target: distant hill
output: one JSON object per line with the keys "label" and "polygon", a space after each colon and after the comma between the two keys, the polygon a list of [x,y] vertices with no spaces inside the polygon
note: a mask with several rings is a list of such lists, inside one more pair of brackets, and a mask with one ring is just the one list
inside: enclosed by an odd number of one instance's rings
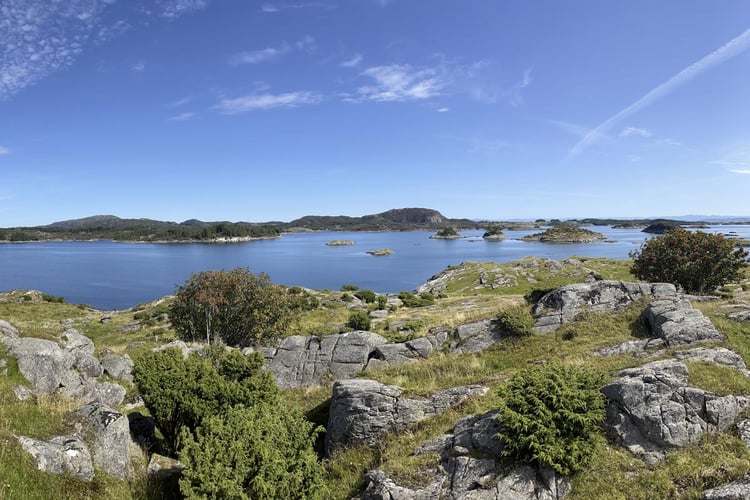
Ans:
{"label": "distant hill", "polygon": [[467,219],[448,219],[436,210],[425,208],[401,208],[393,209],[380,213],[360,217],[338,216],[317,216],[311,215],[296,219],[283,225],[287,229],[301,228],[313,230],[395,230],[440,229],[448,225],[463,229],[478,228],[478,222]]}

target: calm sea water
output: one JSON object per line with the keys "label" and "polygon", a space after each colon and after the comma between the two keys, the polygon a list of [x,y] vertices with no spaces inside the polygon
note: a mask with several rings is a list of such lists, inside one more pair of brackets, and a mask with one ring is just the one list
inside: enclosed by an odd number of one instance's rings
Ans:
{"label": "calm sea water", "polygon": [[[573,256],[624,258],[646,240],[647,235],[637,230],[594,227],[614,241],[585,244],[550,244],[521,242],[516,238],[539,231],[506,231],[507,238],[499,242],[482,241],[481,231],[462,231],[467,238],[447,241],[428,239],[432,232],[387,232],[373,233],[323,232],[286,235],[279,239],[232,244],[141,244],[106,242],[56,242],[0,244],[0,290],[35,289],[63,297],[71,303],[84,303],[100,309],[123,309],[170,294],[192,274],[201,271],[248,267],[254,272],[267,272],[274,282],[320,289],[338,290],[343,284],[350,283],[382,293],[413,289],[446,267],[466,261],[487,261],[506,262],[529,256],[563,259]],[[706,231],[733,233],[750,240],[750,226],[723,226],[714,226]],[[354,246],[328,247],[325,243],[335,239],[355,240]],[[389,247],[395,254],[376,258],[365,252]]]}

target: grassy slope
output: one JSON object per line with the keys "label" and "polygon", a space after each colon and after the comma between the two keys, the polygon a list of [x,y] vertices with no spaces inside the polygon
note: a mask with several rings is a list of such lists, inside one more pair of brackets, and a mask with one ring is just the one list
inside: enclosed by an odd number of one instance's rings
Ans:
{"label": "grassy slope", "polygon": [[[640,316],[643,303],[617,315],[589,315],[555,333],[505,342],[483,353],[454,356],[439,354],[424,362],[369,372],[367,377],[403,387],[407,394],[421,395],[461,384],[482,383],[493,388],[488,395],[471,400],[445,414],[414,425],[407,431],[385,438],[378,449],[357,447],[341,451],[328,462],[328,498],[350,498],[361,489],[363,472],[380,467],[404,485],[419,485],[425,481],[426,473],[438,463],[437,455],[412,456],[412,450],[424,441],[450,431],[458,418],[497,407],[497,390],[511,375],[530,362],[552,361],[594,366],[608,374],[642,363],[629,356],[601,358],[590,355],[595,349],[645,335]],[[391,314],[387,321],[418,320],[422,325],[407,336],[424,335],[431,326],[454,326],[471,321],[493,317],[506,305],[522,302],[522,296],[536,289],[548,289],[594,277],[606,279],[630,279],[625,261],[580,258],[558,267],[536,258],[508,264],[470,263],[458,266],[442,297],[432,306],[421,308],[401,308]],[[573,498],[619,498],[694,497],[703,489],[739,476],[750,470],[750,455],[736,437],[726,434],[705,439],[699,446],[672,454],[665,463],[649,468],[622,449],[609,445],[602,434],[591,468],[573,479]],[[67,498],[153,498],[144,481],[142,457],[138,457],[140,472],[131,484],[102,476],[90,485],[37,472],[14,443],[11,434],[22,434],[42,438],[69,431],[62,417],[67,404],[54,400],[18,403],[9,387],[23,382],[11,359],[8,377],[0,377],[0,479],[0,498],[57,498],[62,490]],[[102,324],[104,313],[66,304],[26,303],[0,303],[0,317],[17,326],[25,336],[50,337],[63,331],[62,319],[73,319],[73,326],[94,339],[98,352],[106,348],[136,357],[141,351],[176,337],[165,323],[157,321],[166,304],[146,304],[139,310],[105,314],[112,319]],[[342,292],[316,291],[322,306],[302,317],[297,329],[299,333],[333,334],[346,320],[349,311],[340,299]],[[724,368],[693,363],[690,367],[691,383],[718,393],[750,394],[749,381]],[[727,345],[746,357],[750,354],[750,326],[727,319],[721,303],[698,305],[728,337]],[[324,421],[331,386],[287,391],[287,400]],[[393,339],[403,339],[404,335],[388,331],[384,322],[373,329]],[[122,333],[121,328],[136,321],[145,327],[132,333]],[[506,281],[506,286],[492,288],[492,282]]]}

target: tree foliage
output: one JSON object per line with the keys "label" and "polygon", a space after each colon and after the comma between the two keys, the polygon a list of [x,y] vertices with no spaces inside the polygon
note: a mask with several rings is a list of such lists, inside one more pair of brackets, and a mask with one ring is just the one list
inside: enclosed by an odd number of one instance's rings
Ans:
{"label": "tree foliage", "polygon": [[694,232],[678,228],[647,241],[636,251],[630,253],[633,260],[631,271],[637,278],[654,282],[667,282],[681,287],[685,292],[700,294],[712,291],[724,284],[738,279],[747,263],[748,253],[733,242],[721,235],[698,231]]}
{"label": "tree foliage", "polygon": [[300,299],[301,295],[290,293],[284,287],[272,284],[267,273],[253,274],[246,268],[237,268],[229,271],[206,271],[193,275],[177,290],[175,298],[170,308],[170,318],[181,339],[189,341],[223,342],[235,346],[260,345],[276,338],[287,331],[295,317],[295,312],[305,305]]}
{"label": "tree foliage", "polygon": [[180,489],[186,498],[226,498],[249,499],[281,498],[288,499],[310,499],[319,497],[324,473],[312,448],[316,433],[311,423],[305,420],[299,412],[281,411],[275,406],[263,403],[251,407],[237,406],[229,410],[225,415],[209,417],[194,433],[183,429],[184,447],[179,456],[181,462],[187,466],[180,481]]}
{"label": "tree foliage", "polygon": [[516,374],[501,391],[502,401],[498,417],[503,429],[498,435],[505,443],[504,455],[523,461],[549,467],[561,474],[569,476],[581,471],[589,461],[594,450],[595,442],[594,437],[604,416],[605,399],[600,390],[603,380],[602,376],[588,369],[564,366],[547,365],[528,368]]}

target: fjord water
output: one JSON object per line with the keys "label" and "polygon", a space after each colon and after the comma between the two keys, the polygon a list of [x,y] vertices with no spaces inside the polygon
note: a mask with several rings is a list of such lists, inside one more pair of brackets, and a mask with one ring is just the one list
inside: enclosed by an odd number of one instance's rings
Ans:
{"label": "fjord water", "polygon": [[[99,309],[123,309],[170,294],[192,274],[202,271],[248,267],[254,272],[267,272],[275,283],[321,289],[338,290],[343,284],[350,283],[382,293],[411,290],[448,266],[467,261],[485,261],[506,262],[529,256],[563,259],[573,256],[628,259],[628,253],[644,242],[648,235],[635,229],[614,229],[607,227],[592,227],[607,236],[609,241],[584,244],[552,244],[523,242],[517,238],[538,231],[506,231],[507,239],[497,242],[483,241],[480,231],[463,231],[465,238],[454,240],[429,240],[430,232],[323,232],[288,234],[278,239],[228,244],[201,244],[197,243],[155,244],[118,243],[105,241],[87,242],[45,242],[0,244],[0,290],[33,289],[64,297],[68,302],[88,304]],[[750,238],[750,226],[721,225],[706,230],[725,233],[733,232],[746,239]],[[382,248],[393,249],[393,256],[375,257],[365,252]],[[356,241],[353,246],[325,246],[334,239]]]}

